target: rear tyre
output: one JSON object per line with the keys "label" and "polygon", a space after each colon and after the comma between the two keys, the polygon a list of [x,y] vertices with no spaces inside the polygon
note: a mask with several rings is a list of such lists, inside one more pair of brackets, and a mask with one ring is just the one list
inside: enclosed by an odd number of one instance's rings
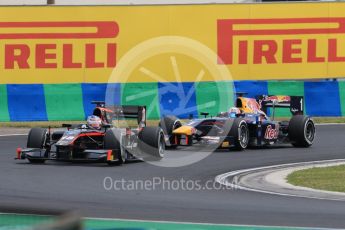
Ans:
{"label": "rear tyre", "polygon": [[229,136],[232,136],[234,139],[234,149],[240,151],[241,151],[247,148],[249,143],[249,130],[247,124],[245,120],[241,118],[236,118],[232,120],[229,120],[229,122],[233,122],[229,133]]}
{"label": "rear tyre", "polygon": [[28,135],[27,144],[27,148],[37,148],[42,149],[45,145],[47,137],[47,129],[39,128],[32,128],[29,133]]}
{"label": "rear tyre", "polygon": [[114,129],[108,129],[105,134],[104,139],[104,143],[103,145],[104,149],[112,150],[112,151],[116,153],[116,158],[117,156],[118,161],[107,161],[108,165],[120,165],[124,163],[125,163],[126,159],[125,154],[125,149],[122,147],[121,142],[121,130],[116,128],[112,128]]}
{"label": "rear tyre", "polygon": [[[169,136],[169,139],[170,145],[166,147],[173,148],[175,148],[179,145],[175,143],[175,137],[173,134],[173,130],[174,130],[182,126],[182,124],[180,120],[177,117],[173,116],[164,116],[160,121],[159,125],[162,129],[165,135]],[[175,144],[172,144],[173,143]]]}
{"label": "rear tyre", "polygon": [[309,117],[302,115],[296,115],[291,118],[291,119],[289,123],[288,132],[289,137],[292,145],[296,147],[310,147],[313,143],[315,136],[315,125],[312,119]]}
{"label": "rear tyre", "polygon": [[158,127],[144,127],[142,131],[139,134],[139,147],[144,157],[144,160],[156,161],[161,160],[164,156],[165,149],[165,145],[164,134],[162,128]]}

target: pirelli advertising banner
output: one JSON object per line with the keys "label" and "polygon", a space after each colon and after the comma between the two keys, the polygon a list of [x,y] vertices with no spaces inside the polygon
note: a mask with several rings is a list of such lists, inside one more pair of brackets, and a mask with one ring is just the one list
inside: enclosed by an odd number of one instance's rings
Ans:
{"label": "pirelli advertising banner", "polygon": [[172,82],[181,81],[185,82],[223,80],[254,80],[307,79],[345,77],[345,3],[294,3],[292,4],[242,4],[190,5],[138,6],[106,6],[0,7],[0,84],[45,84],[58,83],[151,82],[160,81]]}

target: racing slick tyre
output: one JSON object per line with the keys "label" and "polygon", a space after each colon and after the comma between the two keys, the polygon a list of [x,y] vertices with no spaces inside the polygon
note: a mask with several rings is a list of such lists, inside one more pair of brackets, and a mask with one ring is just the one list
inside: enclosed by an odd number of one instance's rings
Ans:
{"label": "racing slick tyre", "polygon": [[310,147],[313,143],[315,136],[315,125],[312,119],[309,117],[302,115],[296,115],[291,118],[291,119],[289,123],[288,132],[289,137],[292,145],[296,147]]}
{"label": "racing slick tyre", "polygon": [[234,149],[240,151],[241,151],[247,148],[249,143],[249,130],[247,124],[244,119],[240,118],[236,118],[232,120],[227,121],[230,123],[233,122],[231,127],[230,129],[229,136],[232,136],[234,139]]}
{"label": "racing slick tyre", "polygon": [[121,145],[121,130],[116,128],[112,128],[114,129],[108,129],[105,134],[104,138],[103,142],[104,141],[103,145],[104,149],[112,150],[114,152],[115,150],[117,159],[117,161],[107,161],[108,165],[120,165],[124,163],[125,163],[126,159],[125,153],[126,154],[125,150]]}
{"label": "racing slick tyre", "polygon": [[175,143],[175,137],[173,134],[173,130],[174,130],[182,126],[182,124],[180,120],[177,117],[173,116],[164,116],[160,121],[159,125],[162,129],[165,135],[167,135],[169,138],[169,143],[170,145],[166,147],[172,148],[176,148],[178,145],[178,143]]}
{"label": "racing slick tyre", "polygon": [[32,128],[29,133],[28,135],[27,144],[27,148],[37,148],[42,149],[44,146],[46,141],[47,135],[47,129],[39,128]]}
{"label": "racing slick tyre", "polygon": [[[28,135],[27,144],[27,148],[32,148],[43,149],[45,145],[47,137],[47,129],[39,128],[32,128],[29,133]],[[39,164],[43,163],[46,161],[43,159],[31,158],[27,158],[30,163]]]}
{"label": "racing slick tyre", "polygon": [[139,134],[139,147],[143,155],[144,160],[155,161],[161,160],[164,156],[165,147],[165,143],[163,129],[160,127],[144,127],[142,131]]}

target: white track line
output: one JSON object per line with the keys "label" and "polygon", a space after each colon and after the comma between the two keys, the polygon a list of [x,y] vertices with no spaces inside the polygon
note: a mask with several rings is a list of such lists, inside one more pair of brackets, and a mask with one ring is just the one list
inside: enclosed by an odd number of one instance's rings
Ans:
{"label": "white track line", "polygon": [[2,134],[4,135],[0,135],[0,137],[4,137],[15,136],[26,136],[29,134]]}
{"label": "white track line", "polygon": [[336,125],[345,125],[345,123],[317,123],[314,125],[321,126]]}
{"label": "white track line", "polygon": [[257,189],[250,188],[232,183],[227,181],[228,176],[229,177],[233,177],[244,173],[248,173],[252,171],[259,171],[269,169],[284,167],[301,166],[299,165],[309,164],[326,163],[331,162],[344,161],[344,159],[335,159],[331,160],[325,160],[319,161],[303,162],[297,163],[283,164],[261,167],[247,169],[234,171],[226,173],[216,176],[215,180],[216,182],[221,184],[235,189],[239,189],[247,191],[262,193],[272,195],[277,195],[291,197],[305,198],[312,199],[325,200],[340,201],[344,201],[344,200],[328,198],[323,198],[311,196],[297,195],[293,194],[289,194],[276,192],[268,191]]}

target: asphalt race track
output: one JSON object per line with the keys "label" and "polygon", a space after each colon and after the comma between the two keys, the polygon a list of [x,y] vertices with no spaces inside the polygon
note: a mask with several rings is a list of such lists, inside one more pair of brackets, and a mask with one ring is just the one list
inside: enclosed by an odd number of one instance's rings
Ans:
{"label": "asphalt race track", "polygon": [[[188,180],[199,181],[203,184],[220,174],[235,170],[279,164],[319,160],[345,158],[345,125],[317,126],[317,138],[312,148],[306,149],[288,147],[248,150],[241,152],[218,151],[203,160],[192,165],[176,168],[157,167],[144,162],[130,163],[120,166],[110,167],[103,164],[78,164],[54,162],[49,162],[44,165],[33,165],[23,161],[14,161],[16,147],[26,145],[26,136],[20,136],[0,137],[0,212],[34,212],[43,213],[58,212],[68,210],[79,210],[84,216],[97,217],[197,222],[260,225],[316,227],[345,228],[345,202],[278,196],[237,190],[217,189],[197,190],[187,191],[182,189],[176,190],[165,190],[161,187],[150,191],[139,190],[125,191],[106,190],[103,185],[104,177],[121,180],[152,180],[153,176],[169,180]],[[173,150],[166,154],[177,154]]]}

